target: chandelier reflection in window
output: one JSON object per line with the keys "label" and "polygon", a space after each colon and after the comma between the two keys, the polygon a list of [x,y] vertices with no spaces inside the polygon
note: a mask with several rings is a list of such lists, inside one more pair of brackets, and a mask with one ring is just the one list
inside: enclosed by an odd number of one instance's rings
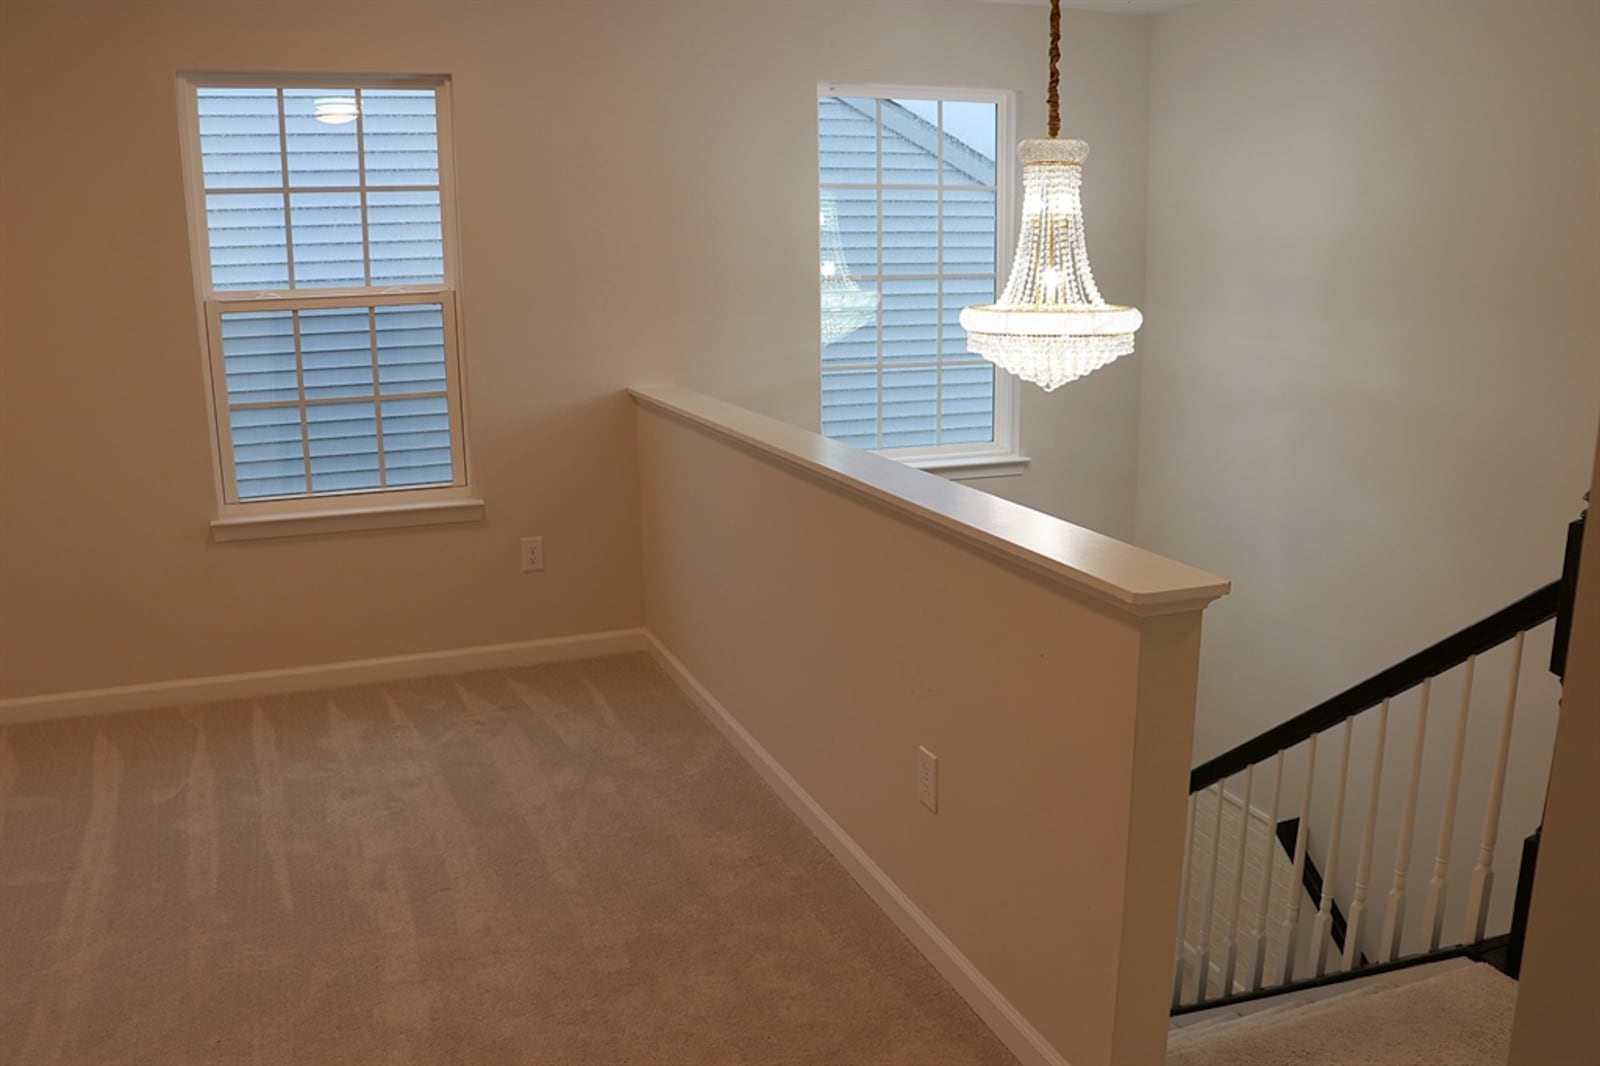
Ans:
{"label": "chandelier reflection in window", "polygon": [[822,193],[820,217],[821,252],[820,267],[821,302],[821,338],[825,346],[875,321],[879,298],[877,291],[863,289],[850,271],[839,230],[836,202],[826,190]]}

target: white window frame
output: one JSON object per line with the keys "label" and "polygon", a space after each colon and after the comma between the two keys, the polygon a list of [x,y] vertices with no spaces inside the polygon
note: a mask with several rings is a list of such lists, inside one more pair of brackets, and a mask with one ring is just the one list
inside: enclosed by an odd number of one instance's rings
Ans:
{"label": "white window frame", "polygon": [[[1016,124],[1018,93],[1014,90],[995,90],[941,86],[846,82],[819,82],[818,98],[830,96],[881,99],[899,98],[995,104],[996,108],[996,211],[995,276],[996,296],[1003,287],[1014,251],[1016,225],[1015,218],[1019,177],[1013,146],[1017,143]],[[877,449],[874,453],[957,479],[1018,475],[1024,472],[1030,459],[1020,451],[1020,389],[1015,377],[995,368],[993,441],[987,443]],[[883,190],[880,159],[879,181],[869,184],[827,183],[842,188]],[[936,230],[942,253],[943,226]],[[943,177],[942,143],[938,174]],[[819,277],[818,306],[822,302]],[[937,190],[941,185],[931,184],[926,187]],[[876,367],[882,369],[881,352]],[[906,275],[914,281],[921,275]]]}
{"label": "white window frame", "polygon": [[[187,71],[178,73],[180,132],[196,303],[199,318],[214,466],[217,508],[211,531],[217,541],[480,520],[485,506],[473,493],[469,477],[465,369],[461,343],[458,229],[451,119],[450,78],[446,75],[351,74],[347,72],[287,73],[224,73]],[[293,288],[282,290],[217,290],[213,288],[198,105],[199,88],[323,88],[332,86],[365,89],[430,89],[434,91],[438,153],[443,276],[441,283],[385,286]],[[248,500],[238,499],[227,388],[220,331],[223,313],[408,305],[442,305],[444,318],[445,374],[453,469],[451,484],[422,487],[384,487]],[[315,404],[301,394],[300,407]]]}

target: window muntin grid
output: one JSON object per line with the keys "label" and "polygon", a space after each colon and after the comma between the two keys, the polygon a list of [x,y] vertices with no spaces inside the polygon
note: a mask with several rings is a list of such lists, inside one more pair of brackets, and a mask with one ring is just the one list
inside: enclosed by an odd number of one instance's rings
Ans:
{"label": "window muntin grid", "polygon": [[994,450],[1008,433],[1009,384],[1002,379],[999,396],[993,366],[967,351],[957,316],[966,304],[991,302],[996,291],[1002,170],[995,150],[1008,141],[1001,126],[1007,116],[998,93],[982,99],[953,98],[936,90],[914,95],[825,87],[819,91],[819,130],[822,327],[823,433],[838,440],[892,453]]}
{"label": "window muntin grid", "polygon": [[228,394],[228,437],[232,455],[235,494],[241,502],[261,499],[451,484],[454,472],[446,351],[447,307],[437,299],[420,298],[361,307],[225,310],[219,314],[217,328]]}
{"label": "window muntin grid", "polygon": [[[203,246],[197,245],[197,268],[212,368],[224,506],[288,505],[351,493],[406,493],[408,499],[466,487],[453,267],[446,83],[443,79],[307,80],[225,77],[190,77],[190,199]],[[329,102],[346,115],[330,123],[317,116]]]}

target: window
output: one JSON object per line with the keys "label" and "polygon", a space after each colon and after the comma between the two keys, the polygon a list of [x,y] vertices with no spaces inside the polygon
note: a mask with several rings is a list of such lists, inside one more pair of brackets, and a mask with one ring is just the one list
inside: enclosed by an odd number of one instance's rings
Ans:
{"label": "window", "polygon": [[202,307],[214,407],[223,516],[407,504],[467,495],[457,316],[448,122],[448,83],[444,78],[272,78],[189,76],[183,79],[187,174],[199,300]]}
{"label": "window", "polygon": [[820,183],[822,430],[825,436],[922,465],[942,465],[964,458],[980,461],[1016,456],[1016,392],[1011,378],[968,350],[958,319],[962,307],[994,300],[1012,177],[1009,153],[1002,159],[996,148],[1014,141],[1009,94],[823,85],[818,100]]}

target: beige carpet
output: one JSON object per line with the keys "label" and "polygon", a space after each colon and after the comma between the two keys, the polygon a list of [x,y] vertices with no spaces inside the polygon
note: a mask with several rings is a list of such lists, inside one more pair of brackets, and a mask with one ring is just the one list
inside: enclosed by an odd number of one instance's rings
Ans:
{"label": "beige carpet", "polygon": [[1507,1059],[1515,997],[1515,983],[1486,964],[1478,963],[1399,987],[1376,986],[1300,1006],[1175,1031],[1170,1038],[1167,1066],[1477,1066],[1504,1066]]}
{"label": "beige carpet", "polygon": [[0,732],[0,1064],[58,1064],[686,1064],[989,1064],[1015,1061],[837,864],[645,656],[624,657],[223,704],[10,727]]}

